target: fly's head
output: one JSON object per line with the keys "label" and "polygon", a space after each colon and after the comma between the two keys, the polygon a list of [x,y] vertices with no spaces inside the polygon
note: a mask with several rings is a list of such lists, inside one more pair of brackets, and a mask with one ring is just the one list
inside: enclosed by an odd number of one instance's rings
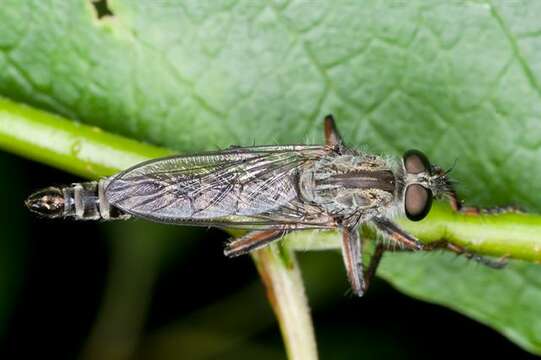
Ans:
{"label": "fly's head", "polygon": [[451,185],[450,181],[447,175],[449,171],[445,171],[437,166],[431,164],[426,156],[421,152],[417,150],[410,150],[405,152],[402,159],[404,175],[404,183],[403,200],[405,213],[408,218],[413,221],[418,221],[423,219],[431,209],[432,199],[444,196],[449,193]]}

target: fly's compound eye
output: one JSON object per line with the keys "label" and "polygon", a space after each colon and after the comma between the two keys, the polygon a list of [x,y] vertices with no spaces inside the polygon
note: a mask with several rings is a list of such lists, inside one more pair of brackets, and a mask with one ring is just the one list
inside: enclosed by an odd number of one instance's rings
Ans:
{"label": "fly's compound eye", "polygon": [[404,166],[408,174],[418,174],[424,172],[429,172],[431,167],[429,162],[426,156],[421,152],[417,150],[408,150],[403,157]]}
{"label": "fly's compound eye", "polygon": [[413,221],[418,221],[423,219],[427,215],[431,208],[432,202],[432,191],[418,184],[411,184],[406,188],[405,197],[405,211],[407,218]]}

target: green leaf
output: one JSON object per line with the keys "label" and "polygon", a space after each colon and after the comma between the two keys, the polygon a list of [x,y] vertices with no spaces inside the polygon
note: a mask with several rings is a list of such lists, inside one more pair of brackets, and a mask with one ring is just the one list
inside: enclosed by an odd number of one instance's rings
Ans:
{"label": "green leaf", "polygon": [[499,331],[510,339],[531,352],[539,353],[541,348],[541,321],[539,311],[541,300],[541,286],[539,266],[523,262],[513,261],[502,271],[494,270],[448,253],[441,253],[428,256],[424,254],[393,254],[384,258],[378,274],[392,283],[396,288],[413,297],[443,305],[467,315]]}
{"label": "green leaf", "polygon": [[[321,116],[333,112],[348,144],[372,151],[397,155],[409,147],[421,148],[436,163],[448,168],[457,160],[453,177],[460,181],[459,191],[468,202],[480,205],[518,204],[531,211],[541,211],[541,135],[541,48],[538,16],[541,3],[534,1],[412,1],[406,2],[356,1],[284,1],[220,0],[204,2],[198,0],[146,2],[119,0],[108,2],[113,16],[98,19],[89,1],[6,1],[0,11],[0,94],[127,136],[184,151],[224,147],[231,144],[321,142]],[[382,275],[399,288],[427,300],[445,304],[499,329],[530,351],[541,353],[540,331],[541,313],[536,295],[541,268],[533,264],[513,265],[510,270],[495,272],[470,265],[451,276],[448,257],[425,254],[420,257],[392,255],[384,264]],[[519,296],[525,310],[507,307]],[[47,161],[30,148],[16,151]],[[483,309],[505,309],[505,316]],[[83,174],[79,163],[72,170]],[[426,276],[415,275],[427,268]],[[524,291],[515,290],[523,283]]]}

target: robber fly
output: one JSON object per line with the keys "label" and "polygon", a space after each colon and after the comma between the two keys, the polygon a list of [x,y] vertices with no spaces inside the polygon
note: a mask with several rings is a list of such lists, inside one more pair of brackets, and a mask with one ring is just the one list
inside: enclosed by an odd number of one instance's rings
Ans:
{"label": "robber fly", "polygon": [[[359,296],[363,295],[386,248],[381,243],[377,245],[368,266],[363,266],[362,243],[358,230],[360,224],[370,223],[393,243],[406,250],[431,250],[433,246],[425,245],[393,223],[392,218],[402,215],[413,221],[422,220],[430,210],[433,197],[447,196],[456,210],[461,208],[446,171],[430,163],[424,154],[416,150],[407,151],[400,160],[357,151],[345,146],[330,114],[324,121],[326,145],[300,145],[233,147],[225,150],[185,156],[174,156],[146,161],[111,177],[91,182],[77,183],[63,187],[49,187],[33,194],[26,201],[27,207],[32,211],[50,218],[67,217],[84,220],[141,218],[162,223],[247,229],[251,231],[227,244],[224,254],[231,257],[241,255],[262,247],[292,231],[312,229],[339,229],[342,233],[342,254],[348,277],[354,292]],[[453,244],[445,243],[443,247],[449,250],[482,259]]]}

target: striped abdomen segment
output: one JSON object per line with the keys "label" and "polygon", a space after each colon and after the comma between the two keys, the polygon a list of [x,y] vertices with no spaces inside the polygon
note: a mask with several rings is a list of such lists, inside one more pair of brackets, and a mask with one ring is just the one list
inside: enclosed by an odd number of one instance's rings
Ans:
{"label": "striped abdomen segment", "polygon": [[49,187],[41,190],[31,195],[25,202],[26,206],[32,211],[49,218],[66,217],[71,217],[78,220],[95,220],[126,219],[131,216],[125,213],[116,207],[110,205],[105,195],[105,188],[109,182],[109,179],[105,178],[98,181],[75,183],[67,186],[59,187]]}

